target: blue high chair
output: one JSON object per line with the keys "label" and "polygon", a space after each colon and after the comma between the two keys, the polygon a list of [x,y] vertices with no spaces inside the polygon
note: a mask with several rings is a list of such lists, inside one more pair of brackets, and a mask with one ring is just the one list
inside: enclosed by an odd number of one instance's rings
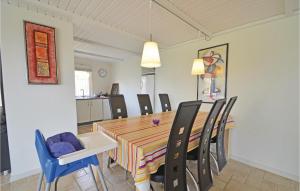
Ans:
{"label": "blue high chair", "polygon": [[89,154],[85,149],[68,154],[63,156],[66,160],[66,164],[59,164],[59,158],[54,158],[50,153],[47,147],[45,139],[41,132],[37,129],[35,132],[35,144],[38,156],[42,171],[39,177],[37,190],[40,191],[42,183],[43,178],[45,175],[46,183],[46,191],[50,191],[51,184],[55,181],[55,191],[57,190],[57,183],[60,177],[67,175],[71,173],[80,169],[88,167],[92,175],[97,190],[99,190],[96,183],[95,177],[93,173],[91,165],[97,166],[98,171],[100,180],[105,191],[107,187],[104,181],[102,172],[100,171],[99,164],[97,157],[94,153],[94,155]]}

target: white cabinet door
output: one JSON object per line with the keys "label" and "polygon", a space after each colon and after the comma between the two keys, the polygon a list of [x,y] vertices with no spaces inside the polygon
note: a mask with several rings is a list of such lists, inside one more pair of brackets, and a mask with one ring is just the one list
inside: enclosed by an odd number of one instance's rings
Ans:
{"label": "white cabinet door", "polygon": [[91,100],[91,121],[94,121],[103,120],[102,104],[102,100],[100,99],[95,99]]}
{"label": "white cabinet door", "polygon": [[81,123],[90,121],[90,111],[91,113],[90,106],[90,100],[76,100],[77,117],[77,123]]}
{"label": "white cabinet door", "polygon": [[102,99],[103,101],[103,120],[107,120],[111,119],[111,111],[109,103],[109,99]]}

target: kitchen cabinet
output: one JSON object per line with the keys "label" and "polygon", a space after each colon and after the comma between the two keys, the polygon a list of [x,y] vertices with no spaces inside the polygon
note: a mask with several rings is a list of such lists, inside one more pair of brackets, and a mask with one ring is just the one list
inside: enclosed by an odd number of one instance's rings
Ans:
{"label": "kitchen cabinet", "polygon": [[91,117],[90,121],[94,121],[103,120],[103,112],[102,99],[92,99],[94,100],[90,100],[91,108]]}
{"label": "kitchen cabinet", "polygon": [[77,122],[80,123],[89,122],[90,120],[90,112],[91,114],[90,101],[88,100],[78,100],[76,101],[77,117]]}
{"label": "kitchen cabinet", "polygon": [[107,120],[112,119],[111,114],[110,106],[109,101],[109,99],[103,99],[103,104],[102,102],[103,106],[102,104],[103,108],[103,120]]}
{"label": "kitchen cabinet", "polygon": [[76,100],[77,118],[77,123],[83,123],[97,121],[103,120],[107,120],[111,119],[111,113],[109,103],[109,99],[105,98],[96,98],[88,99],[90,98],[85,98],[83,99],[78,99]]}

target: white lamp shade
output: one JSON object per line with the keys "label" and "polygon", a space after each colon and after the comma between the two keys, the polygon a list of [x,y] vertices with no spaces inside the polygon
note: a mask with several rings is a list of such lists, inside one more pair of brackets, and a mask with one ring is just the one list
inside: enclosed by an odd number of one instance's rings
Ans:
{"label": "white lamp shade", "polygon": [[205,74],[205,69],[203,59],[194,59],[192,70],[192,75],[198,75]]}
{"label": "white lamp shade", "polygon": [[158,48],[158,44],[156,42],[150,41],[148,41],[144,43],[144,45],[142,57],[141,66],[143,67],[152,68],[156,68],[161,66],[160,59],[159,51]]}

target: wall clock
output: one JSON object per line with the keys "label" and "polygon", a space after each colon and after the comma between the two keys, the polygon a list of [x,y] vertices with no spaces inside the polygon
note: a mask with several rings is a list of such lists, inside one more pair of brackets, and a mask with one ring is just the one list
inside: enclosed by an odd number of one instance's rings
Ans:
{"label": "wall clock", "polygon": [[99,76],[99,77],[104,78],[107,76],[107,70],[103,68],[101,68],[97,71]]}

